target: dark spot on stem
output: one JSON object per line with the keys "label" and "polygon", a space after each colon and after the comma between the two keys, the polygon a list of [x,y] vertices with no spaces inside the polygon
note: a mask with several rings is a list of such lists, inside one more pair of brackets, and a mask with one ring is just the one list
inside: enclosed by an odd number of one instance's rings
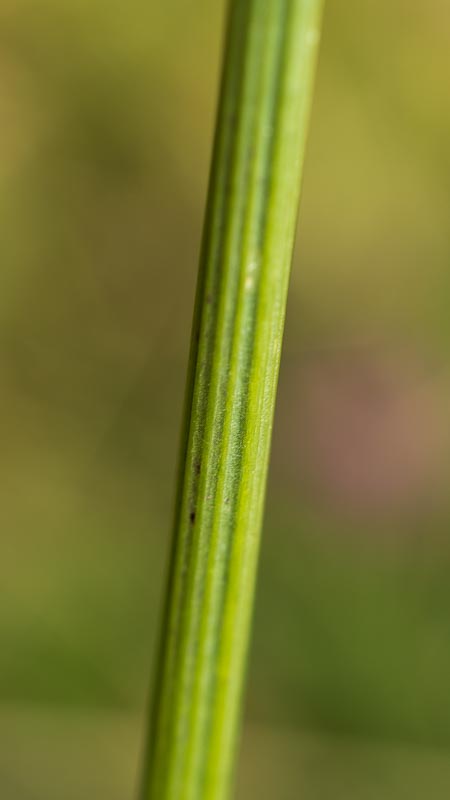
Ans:
{"label": "dark spot on stem", "polygon": [[190,516],[190,521],[192,525],[195,521],[196,514],[195,511],[191,511]]}

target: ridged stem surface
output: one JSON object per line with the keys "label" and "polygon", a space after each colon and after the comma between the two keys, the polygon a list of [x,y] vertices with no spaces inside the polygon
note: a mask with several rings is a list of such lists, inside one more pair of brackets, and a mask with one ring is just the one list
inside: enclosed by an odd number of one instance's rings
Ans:
{"label": "ridged stem surface", "polygon": [[303,160],[323,0],[231,0],[230,12],[193,328],[171,563],[142,800],[225,800],[230,794],[249,634],[288,283],[294,240]]}

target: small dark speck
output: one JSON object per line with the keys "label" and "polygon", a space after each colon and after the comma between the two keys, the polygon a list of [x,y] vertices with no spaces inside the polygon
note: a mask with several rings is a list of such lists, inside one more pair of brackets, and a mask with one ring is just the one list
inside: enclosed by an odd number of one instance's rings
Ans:
{"label": "small dark speck", "polygon": [[229,504],[229,498],[227,498],[229,497],[225,498],[225,504]]}
{"label": "small dark speck", "polygon": [[193,524],[195,522],[195,518],[196,516],[195,511],[192,511],[190,514],[190,522]]}
{"label": "small dark speck", "polygon": [[201,461],[197,461],[195,464],[195,473],[198,477],[200,475],[201,469]]}

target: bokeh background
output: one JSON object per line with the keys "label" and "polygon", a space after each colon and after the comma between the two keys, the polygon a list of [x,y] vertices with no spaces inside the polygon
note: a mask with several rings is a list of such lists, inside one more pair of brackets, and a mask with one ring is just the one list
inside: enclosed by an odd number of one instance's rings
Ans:
{"label": "bokeh background", "polygon": [[[152,662],[168,547],[178,434],[221,51],[224,3],[215,1],[3,0],[0,11],[0,795],[3,800],[122,800],[135,796]],[[450,371],[450,5],[442,0],[329,0],[326,12],[286,330],[237,792],[238,800],[393,800],[450,797],[450,446],[449,425]]]}

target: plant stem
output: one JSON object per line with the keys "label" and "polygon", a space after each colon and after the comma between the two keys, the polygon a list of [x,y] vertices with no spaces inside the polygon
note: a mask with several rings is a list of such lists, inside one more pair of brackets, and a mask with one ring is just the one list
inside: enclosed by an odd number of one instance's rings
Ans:
{"label": "plant stem", "polygon": [[171,566],[142,797],[146,800],[223,800],[229,796],[240,713],[242,688],[249,634],[288,282],[295,232],[300,184],[323,0],[232,0],[231,5],[193,328]]}

